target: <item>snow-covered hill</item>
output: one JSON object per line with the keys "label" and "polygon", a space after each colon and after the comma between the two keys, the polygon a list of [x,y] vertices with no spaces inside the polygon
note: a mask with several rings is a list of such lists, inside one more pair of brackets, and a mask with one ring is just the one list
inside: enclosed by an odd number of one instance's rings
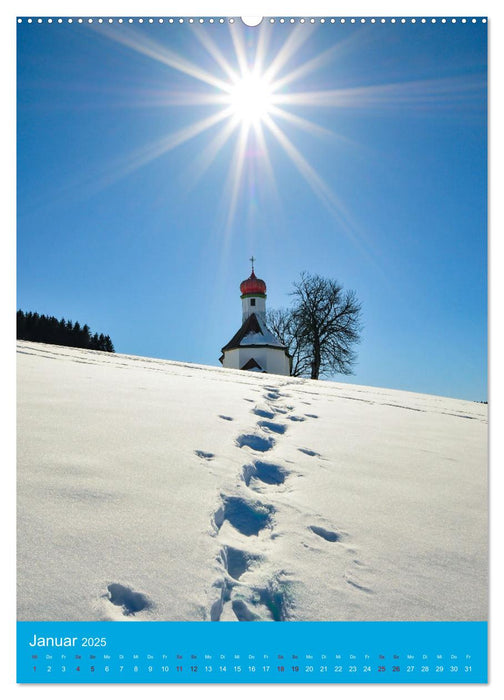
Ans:
{"label": "snow-covered hill", "polygon": [[477,403],[390,390],[253,373],[25,342],[18,342],[18,620],[483,620],[487,618],[487,406]]}

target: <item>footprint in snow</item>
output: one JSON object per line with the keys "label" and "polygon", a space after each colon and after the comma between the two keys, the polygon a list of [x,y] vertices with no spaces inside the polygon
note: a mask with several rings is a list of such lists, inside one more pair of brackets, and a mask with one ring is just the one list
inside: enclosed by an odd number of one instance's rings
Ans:
{"label": "footprint in snow", "polygon": [[267,410],[256,408],[251,411],[256,415],[263,418],[271,419],[275,417],[275,413]]}
{"label": "footprint in snow", "polygon": [[227,421],[233,421],[233,418],[229,416],[223,415],[219,415],[219,419],[220,418]]}
{"label": "footprint in snow", "polygon": [[251,611],[243,600],[233,600],[232,605],[232,609],[238,621],[242,622],[246,622],[260,620],[260,617]]}
{"label": "footprint in snow", "polygon": [[207,452],[200,450],[194,450],[195,454],[202,459],[209,461],[213,459],[215,456],[213,453]]}
{"label": "footprint in snow", "polygon": [[258,435],[252,434],[244,434],[239,436],[236,440],[237,446],[242,447],[247,446],[256,451],[263,452],[269,451],[275,445],[275,440],[271,437],[263,437]]}
{"label": "footprint in snow", "polygon": [[272,515],[275,510],[273,506],[245,500],[239,497],[224,497],[222,506],[214,513],[214,520],[217,530],[220,530],[223,524],[226,520],[239,532],[245,536],[258,535],[260,531],[271,525]]}
{"label": "footprint in snow", "polygon": [[109,599],[112,604],[123,608],[123,615],[129,616],[148,608],[152,607],[152,604],[148,597],[142,593],[136,592],[127,587],[117,583],[113,583],[107,586],[109,594]]}
{"label": "footprint in snow", "polygon": [[299,451],[309,456],[315,456],[320,457],[321,455],[315,451],[305,448],[298,448]]}
{"label": "footprint in snow", "polygon": [[239,621],[267,620],[280,622],[288,620],[289,612],[289,608],[291,603],[287,584],[281,582],[279,577],[275,575],[266,585],[254,587],[250,598],[236,597],[232,602],[232,609]]}
{"label": "footprint in snow", "polygon": [[329,542],[336,542],[341,541],[341,536],[337,532],[328,530],[324,528],[317,526],[312,525],[308,527],[312,532],[325,540]]}
{"label": "footprint in snow", "polygon": [[227,545],[223,547],[220,555],[225,569],[233,579],[237,580],[257,562],[260,558],[259,556],[251,554],[245,551]]}
{"label": "footprint in snow", "polygon": [[232,588],[232,584],[224,579],[214,582],[214,588],[221,590],[217,600],[212,605],[210,611],[210,621],[219,621],[223,610],[224,604],[229,602]]}
{"label": "footprint in snow", "polygon": [[268,485],[279,485],[284,483],[289,473],[278,465],[271,463],[257,461],[253,464],[243,466],[243,479],[246,485],[250,485],[251,480],[257,479]]}
{"label": "footprint in snow", "polygon": [[258,595],[260,604],[266,607],[273,621],[287,621],[288,615],[289,599],[286,592],[286,587],[280,583],[278,579],[274,578],[267,586],[255,588],[256,595]]}
{"label": "footprint in snow", "polygon": [[258,422],[258,426],[266,430],[279,434],[284,434],[287,428],[285,425],[278,423],[272,421],[262,420]]}
{"label": "footprint in snow", "polygon": [[344,577],[346,583],[360,591],[364,593],[372,595],[374,592],[373,590],[363,585],[353,578],[352,575],[345,572]]}

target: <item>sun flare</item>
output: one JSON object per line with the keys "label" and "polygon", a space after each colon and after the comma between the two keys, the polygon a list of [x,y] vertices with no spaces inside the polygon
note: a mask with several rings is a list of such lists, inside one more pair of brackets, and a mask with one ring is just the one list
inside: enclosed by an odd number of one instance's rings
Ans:
{"label": "sun flare", "polygon": [[169,47],[126,27],[112,35],[106,25],[92,24],[94,30],[184,75],[194,84],[185,91],[168,89],[148,94],[154,103],[168,107],[205,107],[207,111],[178,129],[140,148],[112,166],[102,181],[107,185],[204,133],[207,139],[190,171],[193,185],[210,168],[228,143],[233,143],[223,195],[226,212],[225,233],[230,234],[239,205],[250,192],[245,186],[253,181],[256,194],[277,192],[274,159],[278,150],[283,153],[320,202],[338,221],[345,234],[354,239],[359,236],[358,227],[343,201],[303,153],[299,131],[333,140],[337,138],[344,145],[356,147],[354,142],[319,122],[316,114],[323,109],[380,109],[393,107],[418,111],[418,107],[430,109],[434,102],[458,109],[461,100],[473,99],[486,85],[478,77],[469,83],[464,76],[381,84],[340,86],[334,77],[328,87],[307,88],[307,78],[353,46],[350,41],[342,41],[305,60],[298,60],[299,51],[316,30],[313,24],[299,24],[287,33],[283,43],[271,49],[273,27],[263,22],[251,43],[251,36],[234,23],[228,26],[230,38],[229,51],[217,43],[210,32],[198,26],[192,35],[205,51],[206,59],[196,63]]}
{"label": "sun flare", "polygon": [[267,117],[273,105],[273,94],[271,84],[264,75],[254,72],[243,74],[233,85],[229,94],[229,102],[232,113],[241,123],[257,124]]}

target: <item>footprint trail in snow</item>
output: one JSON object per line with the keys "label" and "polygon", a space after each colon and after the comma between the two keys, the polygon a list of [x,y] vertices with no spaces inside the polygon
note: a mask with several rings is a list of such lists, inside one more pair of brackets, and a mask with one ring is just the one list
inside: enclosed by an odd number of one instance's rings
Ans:
{"label": "footprint trail in snow", "polygon": [[[289,421],[294,424],[318,417],[314,414],[293,415],[294,407],[283,402],[289,398],[278,386],[264,386],[263,403],[254,407],[250,412],[258,418],[254,429],[239,435],[235,440],[236,445],[248,453],[249,457],[237,472],[236,489],[233,493],[221,492],[219,505],[213,513],[212,526],[220,547],[216,560],[216,568],[219,574],[212,587],[209,616],[211,621],[255,621],[259,620],[282,621],[302,618],[302,610],[297,611],[293,591],[293,582],[289,574],[281,565],[281,560],[275,565],[279,534],[276,517],[279,509],[288,507],[278,496],[290,487],[292,472],[271,457],[282,440],[289,440]],[[347,534],[311,523],[306,528],[324,549],[340,546]],[[365,593],[372,592],[356,580],[349,567],[342,574],[348,585]],[[297,447],[306,456],[321,458],[320,454],[309,448]],[[205,453],[200,453],[200,457],[207,458]]]}

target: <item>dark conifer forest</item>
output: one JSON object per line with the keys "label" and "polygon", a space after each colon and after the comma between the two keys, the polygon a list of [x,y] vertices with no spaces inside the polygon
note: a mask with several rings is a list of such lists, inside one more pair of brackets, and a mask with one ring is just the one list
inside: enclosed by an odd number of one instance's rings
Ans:
{"label": "dark conifer forest", "polygon": [[82,326],[77,322],[73,323],[64,319],[59,320],[55,317],[36,313],[19,310],[17,314],[17,339],[31,341],[110,352],[115,352],[113,344],[109,335],[94,333],[93,336],[87,323]]}

